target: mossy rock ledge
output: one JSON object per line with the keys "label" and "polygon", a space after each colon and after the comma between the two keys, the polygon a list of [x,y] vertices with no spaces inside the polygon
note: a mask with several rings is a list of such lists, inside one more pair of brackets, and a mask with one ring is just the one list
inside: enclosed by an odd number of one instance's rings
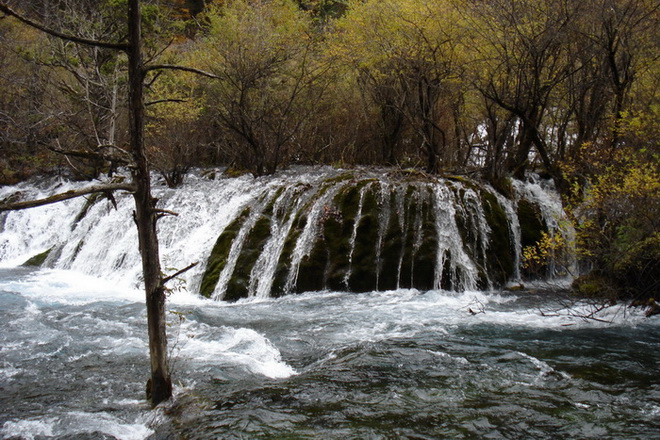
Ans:
{"label": "mossy rock ledge", "polygon": [[[476,215],[465,215],[463,209],[448,210],[438,203],[437,185],[449,184],[441,182],[417,181],[413,179],[381,181],[372,177],[342,176],[315,188],[301,188],[299,197],[307,197],[304,203],[289,203],[292,207],[285,215],[273,209],[282,192],[273,192],[262,209],[246,208],[220,233],[208,259],[200,290],[201,295],[212,298],[222,274],[230,260],[235,261],[229,281],[223,288],[222,300],[234,301],[255,294],[253,277],[272,276],[271,296],[324,290],[358,292],[390,290],[400,288],[460,290],[471,266],[457,264],[466,254],[476,267],[477,288],[501,287],[514,275],[515,248],[507,215],[497,198],[477,182],[459,183],[449,190],[456,203],[461,203],[462,195],[457,188],[473,192],[475,203],[479,204],[488,227],[477,224]],[[521,199],[518,207],[523,238],[528,245],[537,241],[545,227],[537,207]],[[270,270],[265,272],[254,268],[263,251],[275,248],[270,241],[276,239],[280,242]],[[444,248],[448,242],[440,225],[455,221],[462,249]],[[303,253],[300,244],[304,233],[306,239]],[[243,240],[239,247],[234,244],[237,239]],[[229,258],[239,248],[241,253]],[[283,234],[274,238],[273,233]]]}

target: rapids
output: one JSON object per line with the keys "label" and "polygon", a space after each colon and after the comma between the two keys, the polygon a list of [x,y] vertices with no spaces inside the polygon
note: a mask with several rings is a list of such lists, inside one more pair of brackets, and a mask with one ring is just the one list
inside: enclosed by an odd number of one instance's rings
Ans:
{"label": "rapids", "polygon": [[173,401],[153,412],[142,398],[148,372],[145,315],[141,292],[69,270],[0,269],[0,435],[4,438],[41,439],[142,439],[146,438],[229,439],[446,439],[463,438],[547,439],[557,438],[606,439],[651,439],[660,432],[660,321],[623,306],[600,311],[591,319],[582,319],[596,307],[583,301],[563,310],[563,297],[557,293],[461,292],[402,290],[369,293],[319,292],[277,298],[249,299],[231,303],[212,301],[182,290],[169,296],[170,339],[176,394]]}
{"label": "rapids", "polygon": [[[464,182],[414,183],[421,190],[417,206],[445,206],[430,223],[434,246],[432,288],[418,289],[403,285],[404,257],[389,265],[385,255],[391,231],[420,230],[429,216],[415,214],[402,195],[400,180],[391,179],[375,187],[371,176],[341,180],[339,171],[324,169],[311,172],[294,171],[265,179],[211,179],[192,175],[181,190],[155,189],[163,207],[180,213],[160,220],[159,230],[164,270],[170,273],[196,260],[203,263],[174,284],[168,299],[169,341],[176,392],[174,399],[153,412],[142,398],[149,367],[146,337],[146,318],[130,196],[117,196],[117,210],[107,201],[88,202],[82,199],[0,216],[0,437],[28,439],[446,439],[498,438],[509,439],[651,439],[660,434],[660,317],[644,318],[642,311],[622,305],[601,310],[597,304],[567,298],[559,281],[526,283],[529,292],[505,292],[487,275],[490,288],[477,290],[483,260],[491,254],[494,239],[483,192]],[[372,197],[379,209],[373,232],[375,286],[382,286],[387,276],[399,282],[394,288],[351,293],[335,288],[273,298],[280,257],[289,251],[281,285],[293,292],[305,270],[305,254],[312,254],[321,230],[318,219],[336,217],[332,198],[353,182],[364,182],[354,193],[354,221],[345,223],[347,250],[344,270],[334,278],[348,288],[365,254],[358,244]],[[256,213],[268,212],[269,228],[261,252],[253,258],[243,297],[227,303],[198,295],[209,257],[223,232],[234,223],[238,226],[212,296],[219,299],[236,269],[240,271],[252,227],[262,221]],[[547,225],[561,227],[559,201],[542,181],[515,182],[516,198],[509,199],[486,187],[506,216],[512,266],[509,280],[517,282],[524,276],[518,266],[527,226],[518,219],[520,200],[534,201]],[[0,200],[18,192],[35,199],[80,185],[57,179],[0,188]],[[41,268],[21,266],[26,260],[50,250]],[[482,225],[474,234],[461,234],[461,224]],[[298,224],[294,214],[306,210],[308,221]],[[337,184],[320,193],[321,183],[330,179]],[[450,291],[441,287],[447,277],[454,277]],[[286,238],[298,226],[294,239]]]}

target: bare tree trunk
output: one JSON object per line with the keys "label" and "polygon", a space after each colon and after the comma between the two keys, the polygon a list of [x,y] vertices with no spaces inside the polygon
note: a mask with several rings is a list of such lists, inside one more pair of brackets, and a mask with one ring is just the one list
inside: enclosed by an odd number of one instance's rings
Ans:
{"label": "bare tree trunk", "polygon": [[[65,193],[34,201],[0,204],[0,211],[22,209],[43,205],[80,196],[94,192],[108,192],[116,190],[125,190],[133,192],[135,203],[134,219],[138,230],[139,246],[142,262],[146,297],[149,345],[151,365],[151,377],[147,384],[147,396],[154,406],[172,396],[172,386],[168,364],[165,309],[165,283],[196,265],[196,263],[164,279],[161,270],[156,225],[159,213],[165,212],[156,209],[157,200],[152,196],[149,164],[146,155],[144,141],[144,98],[143,93],[145,76],[148,71],[160,69],[172,69],[192,72],[210,77],[216,77],[215,75],[192,68],[168,65],[145,66],[142,58],[141,17],[139,0],[128,0],[128,18],[129,40],[128,44],[91,40],[53,30],[16,12],[4,2],[0,0],[0,12],[13,17],[29,26],[61,39],[79,44],[125,51],[129,61],[129,126],[132,161],[130,165],[133,183],[129,184],[109,184],[92,186],[81,190],[69,191]],[[99,159],[104,157],[102,153],[94,153]],[[77,154],[88,155],[84,152]]]}
{"label": "bare tree trunk", "polygon": [[135,167],[132,171],[134,183],[136,188],[134,195],[136,207],[135,214],[135,221],[138,229],[139,247],[142,261],[147,310],[149,344],[151,364],[151,378],[147,385],[147,395],[154,406],[172,396],[172,386],[168,366],[165,309],[165,294],[159,258],[159,250],[156,229],[157,214],[155,207],[157,200],[152,197],[149,165],[146,157],[144,145],[144,111],[143,88],[145,70],[143,66],[141,50],[141,24],[139,0],[129,0],[128,16],[129,34],[129,120],[131,149]]}

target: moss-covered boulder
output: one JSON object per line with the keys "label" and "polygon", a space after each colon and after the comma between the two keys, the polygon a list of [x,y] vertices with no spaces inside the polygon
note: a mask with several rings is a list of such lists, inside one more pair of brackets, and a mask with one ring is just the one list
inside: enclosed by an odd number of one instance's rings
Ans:
{"label": "moss-covered boulder", "polygon": [[[514,273],[515,248],[507,215],[495,196],[476,182],[464,179],[450,183],[447,192],[438,188],[442,181],[391,176],[383,180],[360,175],[356,172],[346,172],[326,180],[318,185],[305,184],[292,191],[290,187],[277,191],[269,191],[237,217],[219,236],[211,254],[201,285],[202,295],[209,297],[217,290],[218,281],[230,260],[232,273],[223,289],[223,299],[232,301],[249,295],[256,288],[265,286],[255,277],[274,276],[266,282],[271,296],[323,290],[362,292],[408,288],[427,290],[439,287],[449,290],[460,289],[476,278],[479,288],[495,287],[505,284]],[[535,243],[546,227],[535,204],[521,200],[518,207],[525,243]],[[487,243],[484,220],[490,231]],[[267,250],[279,255],[261,255]]]}
{"label": "moss-covered boulder", "polygon": [[271,216],[272,212],[262,213],[245,238],[235,266],[230,278],[229,278],[223,299],[227,301],[234,301],[248,296],[252,270],[264,247],[270,236]]}
{"label": "moss-covered boulder", "polygon": [[387,221],[387,225],[380,244],[379,255],[379,267],[378,290],[393,290],[397,288],[399,284],[399,270],[406,238],[401,227],[402,223],[401,217],[405,213],[398,210],[397,203],[397,193],[393,190],[388,197],[389,213]]}
{"label": "moss-covered boulder", "polygon": [[350,271],[348,279],[348,286],[351,291],[358,292],[367,292],[376,290],[378,281],[378,270],[377,251],[380,222],[380,209],[378,201],[380,186],[372,183],[365,191],[362,202],[362,207],[359,218],[354,219],[351,226],[355,227],[355,240],[352,251],[350,265]]}
{"label": "moss-covered boulder", "polygon": [[422,290],[432,289],[434,284],[437,259],[438,240],[435,219],[435,215],[440,215],[435,212],[436,208],[430,190],[427,186],[410,186],[407,195],[403,214],[404,218],[403,245],[399,279],[399,288],[416,288]]}

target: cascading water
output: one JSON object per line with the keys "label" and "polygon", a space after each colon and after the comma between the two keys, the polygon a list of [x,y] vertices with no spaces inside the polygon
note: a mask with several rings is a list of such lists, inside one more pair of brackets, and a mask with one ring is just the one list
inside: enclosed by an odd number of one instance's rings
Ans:
{"label": "cascading water", "polygon": [[[163,410],[151,411],[142,398],[149,368],[145,312],[131,196],[117,194],[117,209],[104,199],[76,200],[0,216],[0,437],[10,439],[239,439],[544,438],[649,439],[660,433],[660,369],[659,320],[623,306],[603,309],[585,300],[574,301],[573,308],[563,308],[571,300],[545,283],[541,292],[509,292],[496,290],[510,280],[519,281],[520,252],[559,218],[561,206],[539,182],[517,182],[511,200],[485,186],[463,179],[427,179],[412,175],[325,169],[291,171],[267,178],[210,179],[191,175],[181,189],[154,188],[160,207],[180,214],[159,221],[163,268],[168,274],[198,260],[200,264],[174,285],[168,298],[169,342],[176,396]],[[52,180],[45,183],[0,188],[0,201],[20,191],[25,198],[37,198],[82,185]],[[43,267],[20,267],[28,259]]]}
{"label": "cascading water", "polygon": [[491,194],[495,195],[499,203],[504,209],[508,222],[509,228],[514,246],[514,274],[511,281],[518,282],[521,280],[521,276],[520,269],[522,249],[521,248],[521,236],[520,223],[516,212],[515,201],[508,199],[491,187],[489,189]]}
{"label": "cascading water", "polygon": [[[168,273],[198,261],[199,266],[184,276],[187,288],[218,300],[244,297],[263,297],[314,290],[370,291],[403,288],[471,290],[498,286],[510,279],[519,279],[521,236],[515,204],[491,188],[477,183],[382,173],[325,169],[293,172],[269,178],[208,179],[190,176],[182,189],[155,188],[161,208],[179,213],[178,217],[167,217],[158,222],[163,264]],[[132,199],[126,195],[117,197],[117,208],[102,200],[76,200],[34,210],[2,214],[3,232],[0,238],[0,264],[13,265],[47,251],[46,267],[74,270],[105,278],[140,285],[140,265],[136,245],[136,233],[131,224]],[[517,198],[528,200],[550,230],[557,227],[562,207],[537,184],[515,183]],[[67,188],[74,184],[57,181],[41,191],[25,186],[3,189],[2,198],[18,191],[28,198]],[[493,235],[508,248],[495,248]],[[488,215],[484,209],[487,196],[491,198]]]}
{"label": "cascading water", "polygon": [[517,201],[524,200],[533,202],[540,210],[543,222],[546,226],[547,233],[551,238],[560,233],[565,244],[564,249],[556,250],[562,254],[552,256],[548,261],[547,277],[568,277],[575,276],[577,271],[577,264],[574,250],[575,238],[575,232],[571,224],[566,219],[563,209],[561,199],[555,190],[553,181],[543,181],[532,175],[527,182],[513,181]]}

